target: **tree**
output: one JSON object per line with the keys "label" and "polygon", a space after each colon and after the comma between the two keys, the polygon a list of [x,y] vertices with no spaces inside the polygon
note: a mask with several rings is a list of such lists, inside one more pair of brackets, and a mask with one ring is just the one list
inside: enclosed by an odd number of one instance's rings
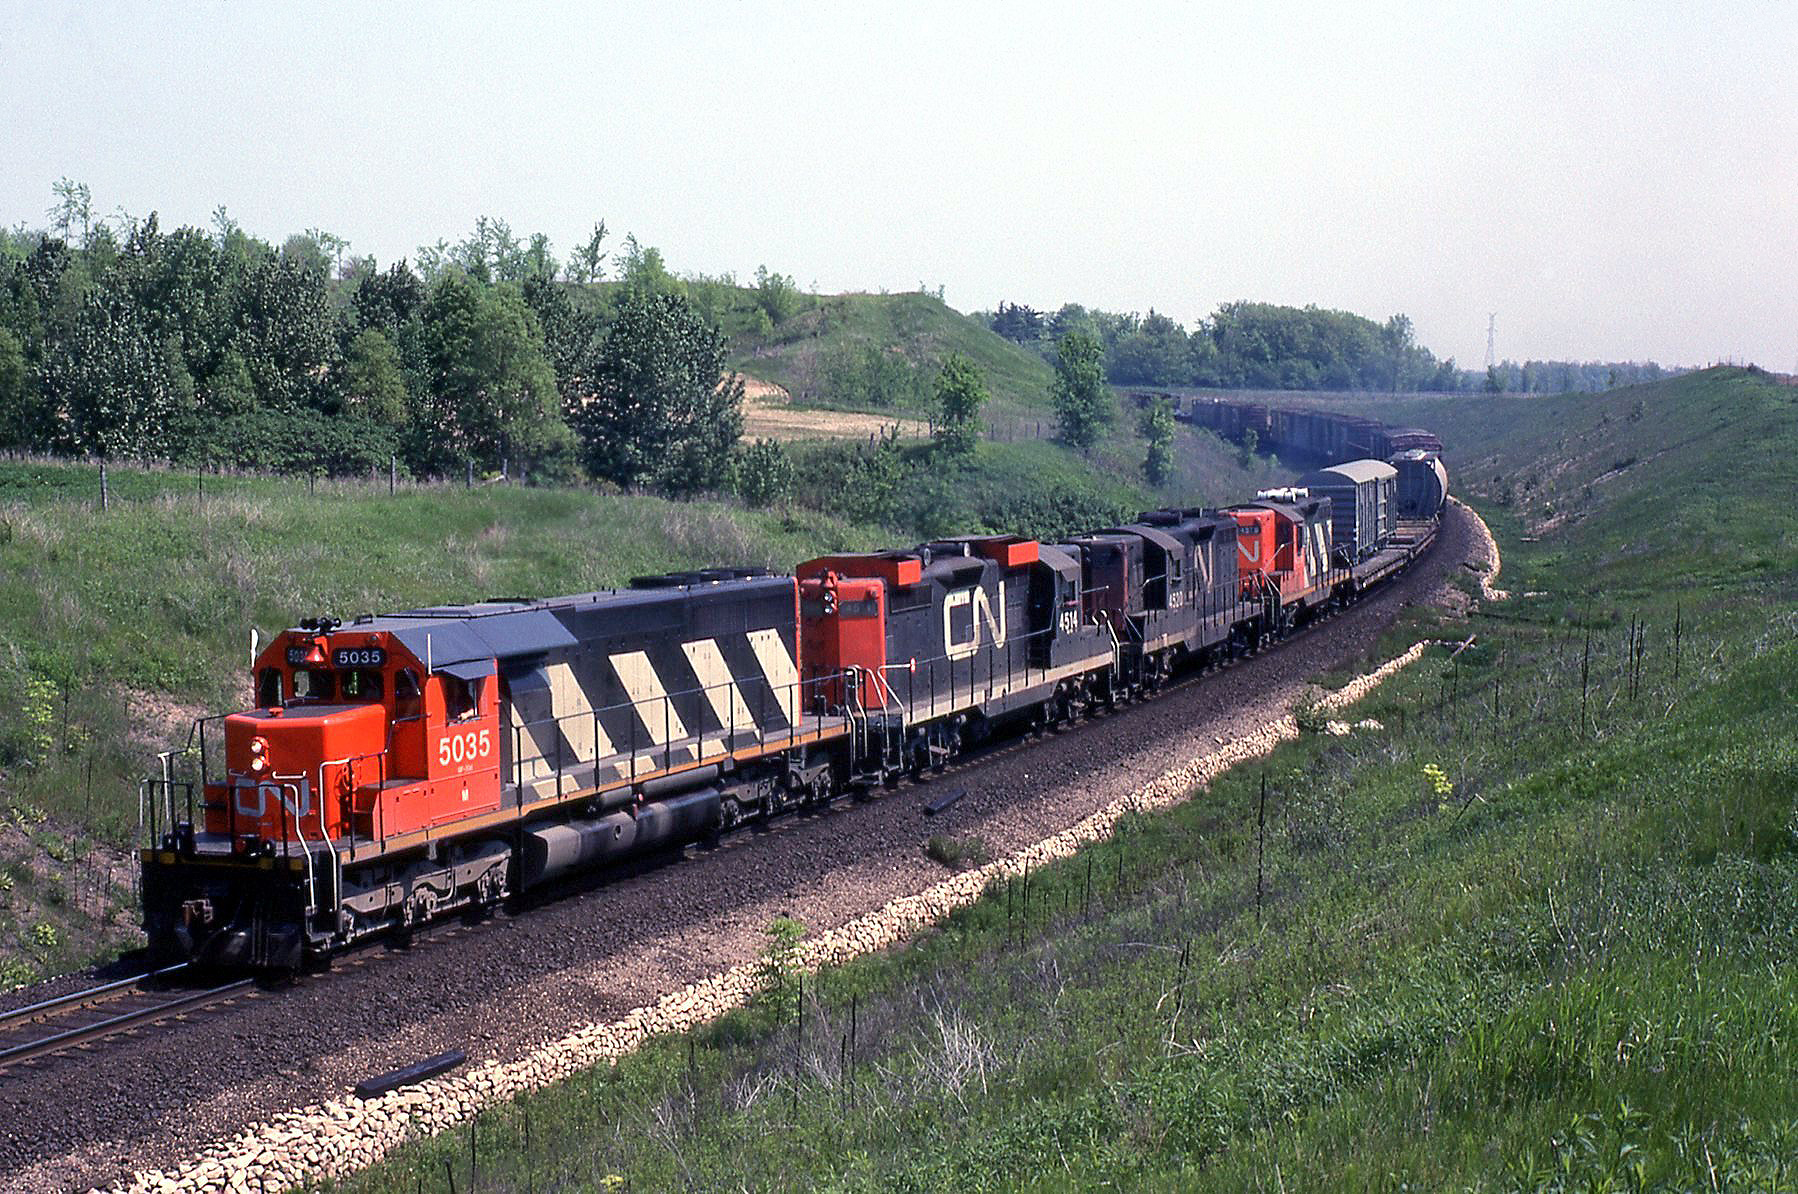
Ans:
{"label": "tree", "polygon": [[682,495],[719,487],[726,475],[733,447],[741,434],[743,381],[735,375],[726,377],[726,339],[681,295],[626,289],[614,323],[597,345],[584,372],[586,392],[570,405],[569,420],[580,437],[584,462],[593,474],[630,488],[652,486]]}
{"label": "tree", "polygon": [[47,214],[52,221],[52,226],[65,242],[76,240],[76,228],[80,230],[79,241],[86,245],[93,224],[90,188],[86,185],[65,177],[51,186],[57,201]]}
{"label": "tree", "polygon": [[989,396],[982,374],[973,361],[960,352],[951,352],[943,362],[935,383],[936,417],[933,435],[937,451],[948,458],[967,457],[974,453],[979,437],[979,414]]}
{"label": "tree", "polygon": [[234,348],[225,351],[218,364],[200,389],[200,404],[203,411],[209,417],[224,418],[251,413],[257,406],[256,389],[247,365],[241,353]]}
{"label": "tree", "polygon": [[244,278],[242,302],[235,315],[239,330],[232,344],[243,356],[262,403],[280,410],[330,409],[337,400],[329,385],[340,351],[334,315],[331,311],[324,266],[298,255],[282,254],[253,262]]}
{"label": "tree", "polygon": [[621,265],[621,279],[625,291],[635,295],[685,294],[685,286],[667,270],[662,253],[655,246],[644,246],[632,235],[626,235],[624,259]]}
{"label": "tree", "polygon": [[737,492],[747,505],[759,508],[787,500],[792,494],[794,479],[794,466],[790,456],[779,442],[771,439],[758,439],[744,449],[737,467]]}
{"label": "tree", "polygon": [[1026,305],[1001,302],[991,321],[991,327],[996,334],[1019,343],[1033,343],[1042,338],[1045,326],[1045,316]]}
{"label": "tree", "polygon": [[1489,393],[1501,393],[1506,389],[1504,376],[1496,365],[1489,365],[1486,371],[1485,390]]}
{"label": "tree", "polygon": [[567,287],[548,276],[540,275],[527,279],[520,292],[538,321],[546,354],[555,372],[558,387],[564,403],[579,396],[581,371],[585,366],[592,341],[597,331],[597,321],[590,311],[577,310],[570,299]]}
{"label": "tree", "polygon": [[407,388],[397,349],[391,339],[377,328],[369,327],[358,333],[347,350],[345,368],[345,408],[352,416],[393,427],[402,426],[406,420]]}
{"label": "tree", "polygon": [[558,413],[554,373],[543,352],[540,329],[516,286],[483,286],[458,269],[448,269],[424,307],[421,335],[429,383],[413,422],[417,444],[415,458],[430,468],[457,472],[465,458],[491,470],[508,461],[526,466],[535,475],[561,471],[573,440]]}
{"label": "tree", "polygon": [[1108,353],[1108,378],[1117,384],[1162,386],[1177,384],[1188,380],[1190,373],[1191,349],[1185,330],[1178,322],[1152,309],[1135,329],[1118,339]]}
{"label": "tree", "polygon": [[1175,424],[1172,406],[1166,398],[1157,396],[1150,401],[1142,412],[1138,428],[1147,441],[1147,451],[1143,468],[1145,477],[1150,484],[1156,486],[1164,485],[1172,477]]}
{"label": "tree", "polygon": [[537,279],[553,280],[561,270],[547,235],[539,232],[531,235],[528,246],[523,255],[523,277],[519,280],[526,281]]}
{"label": "tree", "polygon": [[304,235],[311,240],[328,260],[333,269],[341,270],[344,256],[351,246],[347,239],[319,228],[310,228],[305,230]]}
{"label": "tree", "polygon": [[565,267],[565,277],[568,282],[578,285],[596,283],[603,280],[605,254],[600,249],[608,232],[603,219],[594,225],[592,234],[586,242],[574,249]]}
{"label": "tree", "polygon": [[1115,405],[1105,379],[1103,350],[1098,340],[1083,332],[1076,331],[1064,337],[1059,343],[1051,394],[1060,425],[1062,440],[1083,453],[1089,453],[1115,418]]}
{"label": "tree", "polygon": [[765,265],[757,267],[756,275],[755,300],[759,309],[766,313],[771,328],[778,326],[797,312],[801,304],[801,295],[793,277],[769,271]]}
{"label": "tree", "polygon": [[350,302],[356,329],[375,328],[397,343],[401,328],[411,321],[426,301],[425,286],[402,259],[384,271],[369,270],[357,282]]}
{"label": "tree", "polygon": [[172,367],[164,346],[151,333],[130,295],[114,284],[90,292],[70,334],[55,345],[45,366],[44,387],[47,404],[67,420],[58,435],[59,446],[106,457],[148,457],[165,455],[169,447],[169,430],[192,393],[192,382],[183,368]]}
{"label": "tree", "polygon": [[32,410],[32,395],[22,341],[8,328],[0,325],[0,445],[22,447],[36,446],[46,429],[41,426],[37,411]]}
{"label": "tree", "polygon": [[1251,426],[1243,429],[1238,454],[1238,462],[1241,467],[1246,470],[1252,465],[1259,442],[1258,432]]}

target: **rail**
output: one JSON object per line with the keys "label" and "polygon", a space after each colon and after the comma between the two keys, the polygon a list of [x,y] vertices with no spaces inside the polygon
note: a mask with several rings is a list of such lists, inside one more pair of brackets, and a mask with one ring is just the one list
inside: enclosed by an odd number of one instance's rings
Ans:
{"label": "rail", "polygon": [[137,997],[149,997],[156,1001],[100,1020],[61,1029],[16,1044],[0,1047],[0,1069],[80,1045],[110,1037],[142,1025],[152,1023],[235,997],[254,986],[256,979],[248,978],[197,991],[174,993],[134,990],[140,983],[185,969],[183,964],[48,1000],[0,1015],[0,1031],[8,1031],[49,1018],[63,1017],[100,1002]]}

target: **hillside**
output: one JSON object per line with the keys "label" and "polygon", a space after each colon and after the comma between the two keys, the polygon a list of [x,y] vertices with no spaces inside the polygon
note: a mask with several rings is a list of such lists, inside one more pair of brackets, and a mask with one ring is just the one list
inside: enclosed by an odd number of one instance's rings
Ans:
{"label": "hillside", "polygon": [[751,376],[783,386],[797,403],[914,414],[926,410],[936,365],[949,352],[963,352],[981,368],[993,397],[992,414],[1012,418],[1047,418],[1050,369],[1038,356],[993,333],[983,322],[955,311],[934,296],[913,292],[901,294],[844,294],[808,298],[806,307],[766,333],[744,330],[732,333],[732,364]]}
{"label": "hillside", "polygon": [[[1798,392],[1742,370],[1717,370],[1630,390],[1577,398],[1461,400],[1408,412],[1454,445],[1451,466],[1496,525],[1510,597],[1461,616],[1415,607],[1400,619],[1376,658],[1423,638],[1467,644],[1456,656],[1438,647],[1351,712],[1373,723],[1346,737],[1310,732],[1164,813],[1131,817],[1113,839],[1030,875],[1021,919],[1008,883],[906,947],[826,971],[809,990],[802,1039],[779,992],[706,1030],[656,1041],[611,1069],[581,1075],[481,1118],[486,1189],[595,1183],[607,1188],[1060,1189],[1789,1189],[1798,1178],[1798,1081],[1787,1056],[1798,1002],[1798,514]],[[345,1189],[399,1188],[464,1164],[466,1133],[410,1146]],[[838,1063],[858,1021],[854,1068]]]}
{"label": "hillside", "polygon": [[0,987],[83,963],[101,951],[134,944],[131,867],[123,857],[137,826],[136,781],[153,768],[156,751],[183,747],[193,717],[242,703],[252,627],[267,636],[305,616],[329,612],[341,617],[500,594],[548,595],[623,584],[633,575],[727,563],[785,568],[823,550],[874,546],[885,536],[816,514],[755,513],[724,505],[517,487],[402,487],[397,497],[375,484],[210,476],[177,473],[113,468],[110,511],[97,511],[98,473],[91,465],[0,463],[0,693]]}

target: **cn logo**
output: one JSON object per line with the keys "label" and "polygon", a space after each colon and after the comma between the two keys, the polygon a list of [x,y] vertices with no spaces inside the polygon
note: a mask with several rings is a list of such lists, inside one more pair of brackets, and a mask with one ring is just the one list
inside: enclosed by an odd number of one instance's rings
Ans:
{"label": "cn logo", "polygon": [[233,789],[233,801],[237,815],[258,821],[267,814],[270,802],[287,809],[296,819],[310,815],[310,777],[301,778],[297,786],[291,783],[279,784],[270,782],[237,784]]}
{"label": "cn logo", "polygon": [[[1003,646],[1007,640],[1005,582],[1001,581],[997,587],[998,610],[996,616],[985,590],[978,587],[952,592],[945,597],[943,608],[943,628],[945,652],[950,661],[971,658],[983,643],[983,624],[994,646]],[[963,609],[968,609],[964,630],[957,632],[957,623],[961,620],[957,615]]]}

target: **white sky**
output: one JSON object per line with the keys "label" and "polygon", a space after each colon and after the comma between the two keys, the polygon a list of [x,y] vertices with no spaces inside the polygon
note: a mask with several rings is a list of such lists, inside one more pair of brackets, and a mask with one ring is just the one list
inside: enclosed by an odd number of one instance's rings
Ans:
{"label": "white sky", "polygon": [[63,5],[0,0],[0,223],[42,226],[57,177],[87,182],[98,208],[204,225],[217,204],[267,239],[321,226],[385,262],[441,237],[460,239],[484,213],[568,247],[598,219],[662,248],[672,268],[749,276],[760,262],[828,292],[943,286],[963,311],[1007,301],[1166,312],[1188,324],[1238,297],[1413,317],[1422,343],[1473,368],[1484,362],[1487,312],[1496,312],[1501,357],[1754,361],[1785,372],[1798,364],[1798,7],[1755,0],[1728,3],[1215,5],[869,4],[472,5],[188,3]]}

